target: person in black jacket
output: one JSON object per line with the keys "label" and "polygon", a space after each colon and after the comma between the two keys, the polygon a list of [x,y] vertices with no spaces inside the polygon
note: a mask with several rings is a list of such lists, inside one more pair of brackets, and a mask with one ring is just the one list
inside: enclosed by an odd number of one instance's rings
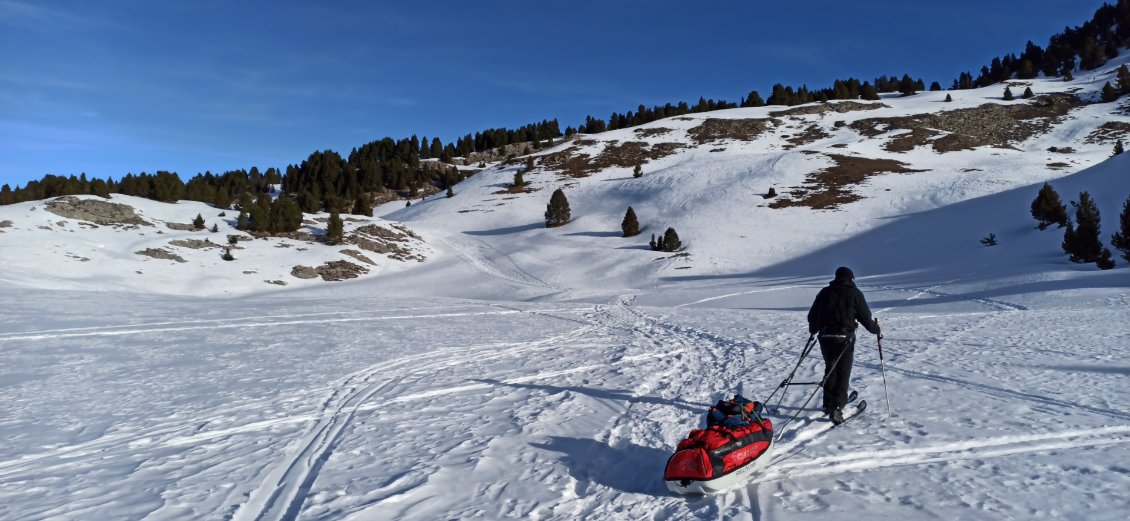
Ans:
{"label": "person in black jacket", "polygon": [[817,336],[826,366],[823,405],[834,424],[843,422],[842,409],[847,403],[849,380],[853,362],[856,323],[862,324],[866,330],[873,334],[879,335],[881,331],[877,320],[873,319],[864,296],[854,283],[854,273],[848,267],[839,267],[835,273],[835,279],[819,292],[814,301],[808,315],[809,333]]}

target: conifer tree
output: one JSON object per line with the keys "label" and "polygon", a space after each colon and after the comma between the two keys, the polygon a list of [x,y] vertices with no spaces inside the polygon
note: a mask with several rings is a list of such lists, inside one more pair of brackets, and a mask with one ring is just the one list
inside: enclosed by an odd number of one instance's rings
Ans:
{"label": "conifer tree", "polygon": [[1083,263],[1089,263],[1098,261],[1103,247],[1099,239],[1100,233],[1100,216],[1099,211],[1087,191],[1080,193],[1079,202],[1071,201],[1072,205],[1076,210],[1074,223],[1068,223],[1062,246],[1072,262]]}
{"label": "conifer tree", "polygon": [[638,220],[633,208],[629,206],[627,210],[621,226],[622,226],[623,237],[629,237],[637,235],[640,233],[639,224]]}
{"label": "conifer tree", "polygon": [[454,196],[454,193],[452,188],[449,184],[447,187],[446,194],[446,198],[450,198]]}
{"label": "conifer tree", "polygon": [[203,229],[205,226],[205,221],[200,213],[192,222],[194,229],[199,230]]}
{"label": "conifer tree", "polygon": [[1069,224],[1067,220],[1066,208],[1061,201],[1057,192],[1046,182],[1031,205],[1031,214],[1038,222],[1038,229],[1043,230],[1052,224],[1058,224],[1061,228]]}
{"label": "conifer tree", "polygon": [[546,228],[560,226],[566,224],[571,221],[571,213],[568,201],[563,191],[559,188],[554,191],[552,195],[545,214],[546,224]]}
{"label": "conifer tree", "polygon": [[335,211],[330,214],[329,220],[327,224],[326,243],[330,245],[340,244],[343,239],[343,230],[344,224],[338,212]]}
{"label": "conifer tree", "polygon": [[946,97],[944,101],[947,102],[952,102],[953,100],[951,94],[947,93]]}
{"label": "conifer tree", "polygon": [[352,213],[355,215],[361,215],[371,217],[373,216],[373,211],[369,196],[365,194],[361,194],[357,198],[354,204]]}
{"label": "conifer tree", "polygon": [[642,177],[643,173],[641,164],[636,164],[633,170],[633,177],[638,178]]}
{"label": "conifer tree", "polygon": [[219,231],[218,227],[218,223],[214,223],[214,224],[211,230],[214,234],[215,233]]}
{"label": "conifer tree", "polygon": [[1010,101],[1014,100],[1014,97],[1012,92],[1011,91],[1010,87],[1006,86],[1006,88],[1003,95],[1003,99],[1006,101]]}
{"label": "conifer tree", "polygon": [[513,182],[513,188],[519,189],[525,186],[524,175],[523,171],[519,170],[515,172]]}
{"label": "conifer tree", "polygon": [[1022,96],[1023,98],[1028,99],[1032,98],[1034,95],[1033,91],[1032,91],[1030,86],[1027,86]]}
{"label": "conifer tree", "polygon": [[1130,67],[1129,69],[1125,63],[1118,68],[1116,80],[1119,92],[1123,94],[1130,93]]}
{"label": "conifer tree", "polygon": [[681,242],[674,228],[669,227],[664,234],[662,244],[662,250],[666,252],[673,252],[679,250],[681,247]]}
{"label": "conifer tree", "polygon": [[1122,154],[1124,151],[1123,141],[1120,139],[1116,141],[1112,154],[1111,158],[1112,157]]}
{"label": "conifer tree", "polygon": [[998,244],[996,237],[994,233],[989,233],[988,235],[980,240],[980,244],[987,246],[994,246]]}
{"label": "conifer tree", "polygon": [[1109,82],[1106,82],[1101,91],[1101,101],[1105,103],[1112,102],[1118,100],[1119,94]]}
{"label": "conifer tree", "polygon": [[649,245],[652,251],[653,250],[657,250],[658,248],[658,243],[656,237],[655,233],[651,234],[651,240],[649,241]]}
{"label": "conifer tree", "polygon": [[231,248],[226,248],[224,253],[221,258],[226,261],[234,261],[235,259],[231,252]]}
{"label": "conifer tree", "polygon": [[1099,257],[1096,261],[1097,267],[1101,270],[1107,270],[1112,269],[1116,266],[1112,258],[1112,254],[1108,248],[1103,247]]}
{"label": "conifer tree", "polygon": [[1111,245],[1122,253],[1121,257],[1130,263],[1130,196],[1124,203],[1119,218],[1119,230],[1111,238]]}

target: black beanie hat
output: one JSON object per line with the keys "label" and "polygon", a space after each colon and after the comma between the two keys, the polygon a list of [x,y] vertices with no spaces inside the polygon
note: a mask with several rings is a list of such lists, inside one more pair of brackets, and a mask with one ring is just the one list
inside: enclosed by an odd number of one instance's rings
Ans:
{"label": "black beanie hat", "polygon": [[839,267],[835,273],[835,280],[854,280],[854,273],[850,268],[846,267]]}

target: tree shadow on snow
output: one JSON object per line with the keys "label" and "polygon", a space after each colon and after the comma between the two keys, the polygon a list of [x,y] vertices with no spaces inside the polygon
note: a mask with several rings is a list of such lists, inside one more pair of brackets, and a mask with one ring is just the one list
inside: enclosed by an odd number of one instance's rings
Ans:
{"label": "tree shadow on snow", "polygon": [[582,232],[568,233],[563,235],[570,236],[601,237],[621,237],[623,232],[611,231],[593,231],[591,232]]}
{"label": "tree shadow on snow", "polygon": [[504,235],[522,232],[545,227],[544,222],[538,222],[525,225],[510,227],[485,230],[467,231],[463,233],[474,236],[491,236]]}
{"label": "tree shadow on snow", "polygon": [[510,383],[492,379],[476,379],[476,381],[493,385],[525,389],[535,389],[554,394],[566,391],[586,395],[597,399],[622,401],[635,404],[640,403],[647,403],[675,407],[697,413],[704,413],[710,405],[697,404],[675,399],[669,399],[647,396],[636,396],[624,390],[612,390],[580,387],[576,386],[556,386],[540,384]]}
{"label": "tree shadow on snow", "polygon": [[546,443],[530,443],[533,447],[563,454],[562,462],[568,467],[571,476],[581,483],[592,482],[623,492],[659,496],[670,495],[662,478],[665,466],[670,453],[664,450],[636,445],[627,441],[620,441],[613,446],[591,439],[551,436]]}

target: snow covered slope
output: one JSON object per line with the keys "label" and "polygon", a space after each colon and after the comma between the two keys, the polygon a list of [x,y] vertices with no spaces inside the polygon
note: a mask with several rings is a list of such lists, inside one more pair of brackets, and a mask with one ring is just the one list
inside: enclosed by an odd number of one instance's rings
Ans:
{"label": "snow covered slope", "polygon": [[[302,236],[238,241],[234,262],[220,259],[233,217],[198,203],[163,204],[118,195],[150,225],[90,225],[49,212],[42,201],[0,210],[0,519],[430,520],[435,519],[823,519],[834,515],[883,519],[1123,519],[1130,508],[1130,363],[1130,270],[1122,260],[1114,271],[1070,263],[1059,248],[1062,230],[1036,230],[1027,209],[1042,182],[1049,180],[1066,201],[1089,190],[1102,213],[1106,243],[1130,190],[1130,154],[1109,159],[1112,137],[1094,132],[1127,121],[1116,104],[1077,105],[1043,129],[1040,116],[992,128],[999,109],[979,109],[945,121],[920,115],[992,105],[1026,106],[1027,101],[1002,102],[1000,86],[971,91],[883,99],[878,109],[780,116],[780,106],[701,114],[583,138],[539,153],[528,194],[507,192],[518,164],[494,166],[458,185],[456,197],[383,207],[376,218],[346,223],[372,241],[396,234],[390,253],[319,243],[324,216],[311,216]],[[697,500],[672,496],[661,479],[666,458],[714,400],[738,391],[756,399],[768,395],[794,364],[807,335],[804,317],[813,297],[839,264],[851,266],[883,326],[886,379],[893,416],[888,417],[874,337],[863,336],[856,353],[853,385],[872,405],[865,414],[833,432],[814,409],[783,433],[765,473],[747,485]],[[332,282],[294,277],[294,268],[344,260],[370,269],[356,279]],[[1110,68],[1072,82],[1033,80],[1035,93],[1072,92],[1087,99],[1112,75]],[[541,218],[551,191],[564,186],[575,221],[547,230]],[[687,249],[677,254],[651,252],[648,237],[675,226]],[[641,237],[620,238],[619,223],[630,204],[645,227]],[[946,152],[972,140],[995,141],[1031,126],[1037,130],[1022,139]],[[848,184],[810,177],[833,164],[847,165]],[[880,173],[869,160],[896,160],[919,172]],[[652,154],[640,179],[616,161]],[[816,195],[833,208],[769,205]],[[219,232],[180,230],[199,213]],[[782,410],[792,413],[805,397],[793,389]],[[819,364],[810,358],[798,378],[818,378]],[[1001,242],[993,248],[978,243],[990,232]]]}

